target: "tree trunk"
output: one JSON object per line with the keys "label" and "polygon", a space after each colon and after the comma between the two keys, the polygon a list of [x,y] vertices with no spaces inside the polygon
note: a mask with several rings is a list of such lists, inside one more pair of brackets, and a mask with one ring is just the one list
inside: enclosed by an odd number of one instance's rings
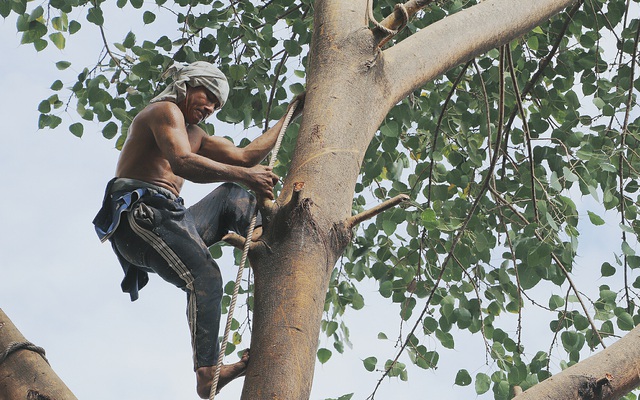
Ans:
{"label": "tree trunk", "polygon": [[[403,42],[391,48],[395,53],[388,60],[378,48],[379,37],[368,28],[366,18],[367,0],[316,0],[314,7],[314,29],[310,52],[305,110],[292,163],[282,191],[273,210],[265,210],[263,242],[251,249],[250,260],[255,273],[254,321],[251,344],[251,357],[242,394],[242,399],[307,399],[310,395],[323,308],[332,268],[351,238],[351,228],[346,221],[350,215],[354,189],[368,145],[390,108],[404,96],[424,83],[425,75],[431,79],[448,68],[488,50],[487,46],[450,52],[426,69],[423,59],[439,59],[428,52],[415,51],[427,47],[427,33],[408,45]],[[492,0],[445,19],[449,37],[458,37],[457,42],[473,39],[492,46],[504,44],[525,33],[572,2],[545,0],[529,4],[531,0]],[[414,74],[402,74],[408,59],[418,70],[418,80]],[[520,21],[505,17],[501,8],[510,3],[519,3],[508,7]],[[478,37],[477,25],[485,26],[485,41]],[[537,14],[516,13],[519,6]],[[479,12],[479,19],[470,24],[469,19]]]}
{"label": "tree trunk", "polygon": [[638,326],[621,339],[607,348],[534,386],[514,398],[516,400],[524,400],[533,399],[538,400],[547,399],[584,400],[611,400],[620,398],[635,388],[640,384],[640,326]]}
{"label": "tree trunk", "polygon": [[[7,357],[0,365],[0,400],[78,400],[55,373],[41,355],[36,352],[27,350],[18,350]],[[23,343],[27,341],[0,308],[0,354],[6,350],[12,342]]]}

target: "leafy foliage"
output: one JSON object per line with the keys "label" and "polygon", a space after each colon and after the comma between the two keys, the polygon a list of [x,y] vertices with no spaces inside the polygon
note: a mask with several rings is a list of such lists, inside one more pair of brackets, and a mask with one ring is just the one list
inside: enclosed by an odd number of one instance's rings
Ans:
{"label": "leafy foliage", "polygon": [[[422,369],[434,369],[464,330],[481,338],[488,362],[484,371],[461,369],[451,381],[460,386],[474,385],[477,394],[490,393],[497,399],[511,398],[514,385],[525,389],[549,377],[558,368],[571,366],[610,337],[617,337],[640,323],[638,300],[640,258],[635,249],[640,228],[638,214],[640,115],[636,102],[640,84],[638,68],[639,0],[585,0],[518,40],[458,67],[415,91],[391,111],[367,150],[353,205],[354,212],[362,211],[369,202],[403,193],[411,195],[411,206],[394,209],[359,227],[357,235],[333,273],[321,328],[339,354],[351,343],[343,316],[348,309],[361,310],[367,301],[358,290],[360,281],[375,279],[381,297],[397,304],[403,335],[398,356],[383,362],[372,356],[362,361],[365,370],[405,380],[409,377],[408,363]],[[280,0],[260,3],[199,0],[116,1],[116,8],[139,14],[143,24],[152,26],[173,17],[174,33],[146,39],[131,31],[114,44],[105,40],[97,65],[84,67],[73,83],[57,80],[51,85],[52,95],[38,104],[40,128],[60,126],[64,112],[73,105],[82,120],[103,122],[103,135],[122,146],[130,121],[163,86],[161,75],[171,63],[204,60],[218,63],[229,78],[234,93],[218,115],[219,120],[248,127],[263,127],[284,113],[284,101],[303,90],[313,14],[312,0]],[[21,41],[41,51],[51,44],[60,50],[87,24],[102,29],[111,22],[106,1],[50,0],[45,7],[16,0],[0,0],[0,16],[16,15]],[[432,3],[386,45],[390,46],[434,22],[477,3],[454,0]],[[606,229],[619,236],[619,247],[601,250],[600,278],[580,252],[581,231]],[[533,309],[548,316],[548,347],[530,349],[522,339],[523,321]],[[295,139],[285,138],[277,173],[285,174]],[[385,0],[374,2],[378,20],[391,13],[396,2]],[[585,274],[598,279],[599,287],[580,288],[574,278]],[[240,343],[244,324],[236,321],[229,353]],[[80,137],[84,134],[83,122],[70,123],[69,132]],[[322,363],[329,361],[333,351],[321,347],[316,355]],[[61,73],[72,65],[68,60],[55,64]],[[70,19],[80,9],[86,17],[81,21]],[[246,303],[252,308],[251,285]]]}

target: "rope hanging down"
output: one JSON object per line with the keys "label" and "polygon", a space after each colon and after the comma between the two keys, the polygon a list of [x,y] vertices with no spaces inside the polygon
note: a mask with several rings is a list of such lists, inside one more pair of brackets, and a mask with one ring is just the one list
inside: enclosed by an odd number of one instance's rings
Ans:
{"label": "rope hanging down", "polygon": [[[229,308],[224,335],[220,350],[216,369],[210,392],[209,399],[214,400],[216,394],[220,371],[224,358],[226,350],[226,345],[228,340],[238,293],[246,262],[256,222],[256,214],[254,214],[247,232],[244,248],[235,283],[234,289]],[[288,112],[282,125],[272,152],[269,164],[270,167],[274,167],[279,149],[283,138],[290,121],[298,105],[298,100],[295,100]]]}
{"label": "rope hanging down", "polygon": [[8,346],[6,350],[0,354],[0,364],[6,360],[11,354],[20,350],[27,350],[35,352],[41,355],[44,360],[49,364],[49,362],[45,355],[45,350],[41,347],[37,346],[30,342],[11,342]]}

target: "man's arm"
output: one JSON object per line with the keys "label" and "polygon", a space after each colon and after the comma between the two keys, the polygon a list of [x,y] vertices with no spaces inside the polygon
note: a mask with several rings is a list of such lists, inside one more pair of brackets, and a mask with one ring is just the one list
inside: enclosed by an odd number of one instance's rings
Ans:
{"label": "man's arm", "polygon": [[[207,158],[228,164],[247,167],[257,166],[267,156],[275,144],[287,114],[295,101],[298,100],[298,105],[292,117],[292,120],[299,116],[302,112],[304,100],[304,95],[300,95],[294,99],[287,109],[284,116],[272,127],[245,147],[241,148],[237,147],[227,139],[218,137],[205,135],[202,140],[201,146],[197,153]],[[194,126],[188,129],[202,129]]]}
{"label": "man's arm", "polygon": [[252,168],[229,164],[207,158],[193,152],[182,113],[173,103],[158,103],[149,120],[149,126],[154,136],[156,142],[163,156],[169,163],[174,174],[193,182],[200,183],[223,182],[221,181],[243,183],[258,194],[273,199],[272,188],[279,178],[267,167],[258,165]]}

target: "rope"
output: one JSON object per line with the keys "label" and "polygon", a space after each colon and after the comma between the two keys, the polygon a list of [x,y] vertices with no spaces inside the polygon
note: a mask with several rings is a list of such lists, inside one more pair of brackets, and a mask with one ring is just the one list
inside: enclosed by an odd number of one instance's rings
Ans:
{"label": "rope", "polygon": [[[252,238],[256,222],[256,214],[254,214],[247,232],[244,248],[237,275],[229,309],[226,323],[224,335],[220,350],[216,369],[209,397],[210,400],[214,400],[216,394],[220,371],[224,358],[229,335],[233,318],[233,314],[235,307],[238,293]],[[272,155],[270,159],[269,166],[274,167],[279,149],[283,138],[292,116],[298,105],[297,99],[293,104],[286,116],[277,138],[276,142],[272,150]]]}
{"label": "rope", "polygon": [[376,28],[382,31],[389,37],[396,35],[399,32],[406,27],[410,17],[407,9],[403,3],[399,3],[394,6],[394,13],[398,8],[402,14],[403,20],[401,26],[397,29],[390,29],[383,25],[378,22],[375,17],[373,13],[373,0],[368,0],[368,18],[375,27]]}
{"label": "rope", "polygon": [[45,350],[41,347],[35,345],[30,342],[26,341],[27,342],[10,342],[6,350],[0,354],[0,365],[12,354],[20,350],[27,350],[35,352],[41,355],[44,360],[49,364],[49,362],[45,355]]}

